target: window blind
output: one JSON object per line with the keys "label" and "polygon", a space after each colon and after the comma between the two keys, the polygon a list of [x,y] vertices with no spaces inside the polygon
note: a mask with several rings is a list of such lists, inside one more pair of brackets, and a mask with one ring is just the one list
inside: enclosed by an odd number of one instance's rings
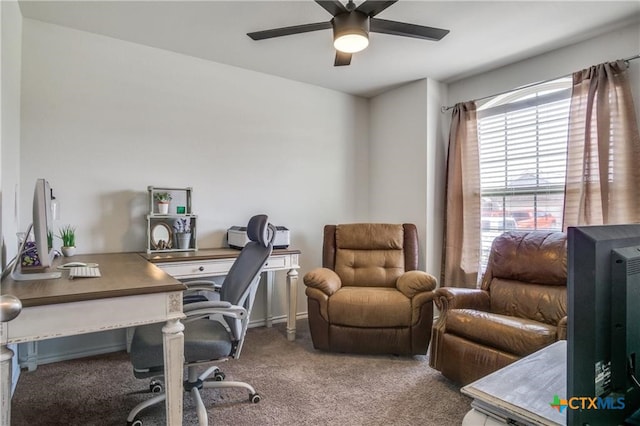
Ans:
{"label": "window blind", "polygon": [[[480,157],[482,212],[481,226],[482,244],[481,262],[484,269],[493,239],[506,230],[515,229],[529,230],[540,229],[561,229],[566,168],[567,135],[570,97],[570,88],[557,89],[559,81],[555,81],[551,90],[543,85],[531,87],[524,91],[506,96],[507,102],[478,110],[478,138]],[[565,87],[570,87],[570,81],[566,81]]]}

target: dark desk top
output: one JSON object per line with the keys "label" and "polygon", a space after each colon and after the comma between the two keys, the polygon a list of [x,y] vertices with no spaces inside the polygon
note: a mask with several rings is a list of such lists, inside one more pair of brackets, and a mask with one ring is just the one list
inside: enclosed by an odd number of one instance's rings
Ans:
{"label": "dark desk top", "polygon": [[[143,258],[150,262],[155,263],[190,261],[208,260],[217,259],[226,259],[238,257],[240,250],[228,248],[210,248],[208,249],[199,249],[195,251],[180,251],[161,253],[153,253],[149,254],[145,253],[139,253]],[[301,254],[300,250],[292,249],[273,249],[272,256],[280,255]]]}
{"label": "dark desk top", "polygon": [[29,281],[15,281],[9,276],[1,282],[1,294],[10,294],[19,298],[24,307],[92,300],[104,298],[177,291],[182,291],[186,288],[184,284],[169,275],[136,253],[113,253],[109,254],[95,254],[77,255],[70,258],[54,258],[52,269],[64,263],[73,262],[98,263],[102,277],[68,279],[68,271],[62,271],[62,278],[56,279]]}

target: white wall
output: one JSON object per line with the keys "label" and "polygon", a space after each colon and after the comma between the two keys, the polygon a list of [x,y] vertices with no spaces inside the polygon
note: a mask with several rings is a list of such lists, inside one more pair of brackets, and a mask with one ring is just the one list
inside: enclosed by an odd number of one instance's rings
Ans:
{"label": "white wall", "polygon": [[446,164],[445,160],[448,147],[448,128],[441,119],[442,114],[441,107],[446,103],[448,90],[447,85],[429,78],[427,90],[427,136],[426,143],[427,147],[426,182],[427,204],[426,219],[425,254],[426,270],[433,274],[440,281],[442,262],[444,216],[445,206]]}
{"label": "white wall", "polygon": [[200,216],[200,247],[222,246],[226,228],[235,224],[244,224],[253,213],[266,211],[274,222],[291,227],[294,244],[309,256],[316,243],[304,241],[304,235],[321,232],[315,228],[330,219],[354,219],[361,207],[366,175],[356,167],[355,157],[367,139],[366,100],[307,85],[169,52],[26,19],[24,27],[23,91],[22,180],[27,183],[44,174],[50,181],[61,204],[61,222],[77,226],[80,252],[144,250],[144,220],[147,185],[194,186],[194,209]]}
{"label": "white wall", "polygon": [[423,79],[386,92],[372,99],[370,105],[371,127],[370,155],[369,219],[374,222],[403,223],[414,223],[418,228],[420,235],[424,237],[424,223],[426,207],[426,194],[423,189],[426,181],[426,135],[427,131],[426,112],[427,80]]}
{"label": "white wall", "polygon": [[[596,64],[631,57],[640,53],[640,23],[635,23],[576,44],[559,49],[485,73],[449,84],[449,94],[448,105],[452,105],[458,102],[472,100],[506,91],[525,85],[564,76]],[[637,113],[640,121],[640,59],[630,62],[629,74],[634,95]]]}
{"label": "white wall", "polygon": [[440,107],[446,98],[446,86],[432,79],[422,79],[386,92],[372,99],[370,105],[371,134],[370,138],[369,211],[370,220],[375,222],[414,223],[418,227],[420,250],[420,268],[438,276],[440,267],[443,196],[444,169],[438,161],[444,148],[440,116]]}
{"label": "white wall", "polygon": [[[60,204],[60,220],[53,226],[76,225],[78,252],[144,251],[146,238],[147,186],[193,186],[193,209],[198,216],[198,247],[222,247],[225,241],[227,227],[245,224],[253,214],[265,212],[275,224],[290,228],[292,246],[302,250],[300,276],[320,263],[323,224],[361,220],[366,215],[368,188],[368,164],[360,160],[366,155],[368,135],[368,100],[297,82],[25,18],[23,30],[21,179],[23,200],[21,226],[29,223],[30,196],[36,177],[47,177]],[[276,287],[274,316],[285,316],[287,303],[284,284]],[[301,278],[297,312],[306,313],[306,299]],[[253,312],[256,320],[264,316],[260,292]],[[284,273],[277,275],[278,282],[284,283]]]}
{"label": "white wall", "polygon": [[17,253],[17,244],[16,233],[19,229],[15,212],[16,200],[16,187],[19,182],[20,118],[21,44],[22,20],[17,1],[2,1],[0,5],[2,13],[1,26],[1,61],[2,65],[0,73],[1,78],[0,89],[1,93],[0,156],[1,167],[0,178],[0,217],[2,244],[2,266]]}
{"label": "white wall", "polygon": [[365,149],[368,134],[367,101],[337,92],[127,42],[27,19],[24,24],[23,57],[21,179],[25,196],[37,177],[48,177],[60,203],[61,223],[77,226],[79,252],[143,251],[145,242],[146,185],[194,187],[194,210],[199,216],[199,247],[222,247],[228,226],[245,224],[251,215],[266,211],[274,223],[291,228],[293,245],[303,251],[302,263],[307,269],[320,263],[320,247],[314,237],[321,234],[324,222],[358,219],[366,207],[366,165],[356,161]]}

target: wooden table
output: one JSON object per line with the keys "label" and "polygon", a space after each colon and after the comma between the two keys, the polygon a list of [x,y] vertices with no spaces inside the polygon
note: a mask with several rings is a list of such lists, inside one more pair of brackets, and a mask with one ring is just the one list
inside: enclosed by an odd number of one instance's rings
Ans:
{"label": "wooden table", "polygon": [[564,399],[566,395],[566,341],[562,340],[552,344],[462,388],[461,392],[473,398],[472,405],[473,409],[465,417],[462,425],[493,424],[541,425],[559,426],[567,424],[566,410],[561,411],[550,406],[556,395]]}
{"label": "wooden table", "polygon": [[[240,250],[224,248],[214,248],[210,249],[199,249],[195,251],[156,253],[151,254],[141,253],[143,258],[153,263],[175,278],[180,279],[185,279],[222,276],[226,275],[239,254]],[[295,249],[274,249],[265,266],[264,270],[267,277],[266,324],[269,328],[272,323],[272,298],[274,279],[274,272],[279,271],[287,271],[287,297],[288,301],[287,324],[287,338],[291,341],[295,340],[297,307],[297,285],[300,251]]]}
{"label": "wooden table", "polygon": [[[15,282],[10,277],[2,281],[2,294],[10,294],[19,298],[24,306],[21,312],[14,320],[2,324],[0,330],[0,342],[2,353],[0,364],[3,375],[1,388],[2,398],[0,425],[10,425],[11,360],[13,353],[6,345],[10,344],[35,341],[58,337],[89,333],[166,321],[163,332],[166,390],[166,416],[168,425],[182,425],[183,327],[180,321],[184,316],[182,309],[182,291],[187,287],[136,253],[116,253],[73,256],[72,261],[98,263],[102,276],[98,278],[77,278],[69,281],[66,270],[60,279]],[[54,267],[70,259],[55,259]]]}

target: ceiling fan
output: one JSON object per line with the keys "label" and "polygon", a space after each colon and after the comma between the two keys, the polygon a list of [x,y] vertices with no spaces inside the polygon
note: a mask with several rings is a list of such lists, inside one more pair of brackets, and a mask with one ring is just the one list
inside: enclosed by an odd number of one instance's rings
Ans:
{"label": "ceiling fan", "polygon": [[449,30],[375,18],[375,16],[399,0],[383,1],[366,0],[356,7],[355,3],[351,0],[345,6],[339,0],[327,1],[315,0],[318,4],[330,13],[333,17],[330,21],[298,25],[267,30],[248,33],[247,35],[254,40],[259,40],[320,30],[333,28],[334,44],[336,51],[334,66],[345,66],[350,64],[352,54],[360,51],[367,47],[369,42],[368,38],[369,32],[379,33],[438,41],[448,34]]}

